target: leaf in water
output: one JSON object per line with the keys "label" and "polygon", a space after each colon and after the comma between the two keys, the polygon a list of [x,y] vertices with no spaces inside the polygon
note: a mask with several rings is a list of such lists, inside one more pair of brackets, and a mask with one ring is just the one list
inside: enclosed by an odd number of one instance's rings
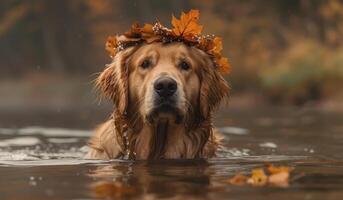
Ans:
{"label": "leaf in water", "polygon": [[262,186],[266,185],[268,181],[268,177],[267,176],[262,168],[259,168],[252,170],[252,174],[250,178],[247,180],[247,184],[248,183],[254,186]]}
{"label": "leaf in water", "polygon": [[101,182],[94,184],[93,187],[92,187],[94,195],[99,198],[104,198],[108,199],[108,198],[112,199],[113,198],[117,198],[134,194],[136,193],[136,190],[133,188],[128,186],[124,186],[122,183],[116,182]]}
{"label": "leaf in water", "polygon": [[277,166],[277,167],[273,165],[269,164],[267,164],[267,169],[270,174],[275,174],[283,172],[290,173],[293,169],[291,167],[283,166]]}
{"label": "leaf in water", "polygon": [[254,186],[264,186],[268,185],[280,187],[288,187],[289,185],[289,181],[290,173],[293,169],[291,167],[283,166],[279,166],[277,167],[270,164],[266,165],[268,174],[266,174],[264,169],[262,168],[257,168],[252,170],[250,178],[249,176],[242,175],[239,173],[233,177],[228,180],[227,182],[233,185],[243,186],[248,184]]}
{"label": "leaf in water", "polygon": [[249,177],[246,176],[239,173],[239,174],[236,175],[228,180],[227,182],[233,185],[236,185],[241,186],[246,185],[247,181]]}
{"label": "leaf in water", "polygon": [[279,172],[274,174],[273,174],[268,177],[268,183],[275,186],[282,187],[288,187],[289,185],[289,174],[290,176],[289,172]]}

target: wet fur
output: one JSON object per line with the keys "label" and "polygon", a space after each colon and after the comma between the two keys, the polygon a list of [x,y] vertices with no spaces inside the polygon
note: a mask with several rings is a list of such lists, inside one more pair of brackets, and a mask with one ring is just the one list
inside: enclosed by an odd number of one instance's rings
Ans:
{"label": "wet fur", "polygon": [[200,81],[200,86],[195,104],[188,107],[182,123],[180,124],[164,120],[158,120],[151,123],[147,122],[138,112],[138,106],[139,102],[130,102],[129,94],[130,94],[128,82],[131,56],[141,47],[131,47],[117,54],[113,61],[100,75],[97,80],[97,86],[102,92],[104,96],[112,100],[114,105],[114,110],[111,118],[96,129],[95,134],[91,139],[89,143],[91,148],[87,156],[88,158],[99,159],[129,158],[134,159],[185,159],[208,158],[214,156],[217,148],[219,144],[217,135],[212,124],[212,119],[213,111],[219,106],[220,102],[228,97],[228,85],[217,69],[216,69],[208,55],[200,50],[190,47],[186,47],[190,52],[189,56],[197,62],[197,75]]}

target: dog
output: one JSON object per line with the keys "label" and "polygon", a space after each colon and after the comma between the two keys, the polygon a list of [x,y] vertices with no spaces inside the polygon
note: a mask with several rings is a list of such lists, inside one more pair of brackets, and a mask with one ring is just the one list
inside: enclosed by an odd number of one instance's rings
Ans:
{"label": "dog", "polygon": [[223,100],[228,99],[229,91],[229,86],[220,72],[216,69],[212,59],[207,53],[199,49],[180,42],[165,43],[159,42],[148,44],[143,44],[126,48],[115,56],[112,63],[108,65],[96,80],[96,85],[104,96],[112,100],[114,105],[114,111],[109,120],[99,125],[89,143],[90,149],[86,157],[90,159],[110,159],[125,158],[137,160],[182,159],[206,159],[214,156],[219,144],[219,139],[213,126],[212,121],[213,113]]}

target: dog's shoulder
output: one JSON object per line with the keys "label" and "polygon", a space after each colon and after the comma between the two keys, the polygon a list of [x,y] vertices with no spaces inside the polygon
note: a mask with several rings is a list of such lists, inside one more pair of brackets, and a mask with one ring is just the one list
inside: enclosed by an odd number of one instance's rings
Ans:
{"label": "dog's shoulder", "polygon": [[117,135],[114,123],[112,119],[111,119],[100,125],[95,129],[95,133],[92,137],[88,143],[91,149],[86,156],[86,158],[91,159],[110,159],[117,158],[118,156],[121,152],[120,146],[118,143],[117,139]]}

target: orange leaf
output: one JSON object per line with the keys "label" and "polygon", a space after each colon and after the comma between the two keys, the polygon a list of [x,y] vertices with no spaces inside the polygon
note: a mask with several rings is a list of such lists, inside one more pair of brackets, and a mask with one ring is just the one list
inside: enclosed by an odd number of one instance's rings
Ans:
{"label": "orange leaf", "polygon": [[243,186],[243,185],[247,184],[248,177],[239,173],[239,174],[236,175],[228,180],[229,183],[233,185]]}
{"label": "orange leaf", "polygon": [[289,184],[289,176],[290,176],[289,172],[283,171],[276,173],[269,176],[268,179],[268,183],[275,186],[282,187],[287,187]]}
{"label": "orange leaf", "polygon": [[267,169],[270,174],[275,174],[283,172],[290,173],[291,170],[292,172],[292,168],[285,166],[281,166],[277,167],[272,165],[267,165]]}
{"label": "orange leaf", "polygon": [[220,57],[215,60],[217,61],[215,61],[218,66],[220,71],[222,74],[226,74],[229,73],[231,68],[229,62],[228,63],[228,58],[224,57]]}
{"label": "orange leaf", "polygon": [[141,35],[141,29],[138,23],[136,22],[134,23],[133,23],[130,30],[124,33],[125,36],[131,38],[139,38]]}
{"label": "orange leaf", "polygon": [[141,32],[144,33],[149,34],[153,34],[153,25],[151,24],[146,24],[142,27],[144,28],[141,28]]}
{"label": "orange leaf", "polygon": [[248,179],[248,183],[254,186],[263,186],[267,184],[268,178],[263,169],[262,168],[259,168],[252,170],[252,173],[251,178]]}
{"label": "orange leaf", "polygon": [[222,41],[223,40],[219,37],[215,37],[213,40],[214,47],[213,48],[211,51],[215,54],[213,55],[220,55],[221,52],[223,48]]}
{"label": "orange leaf", "polygon": [[119,46],[117,44],[117,40],[115,36],[109,36],[105,45],[105,48],[108,52],[111,57],[114,57],[115,56],[117,51],[116,52],[116,48]]}
{"label": "orange leaf", "polygon": [[153,27],[153,25],[151,24],[146,24],[141,28],[142,38],[143,39],[148,43],[151,43],[159,40],[160,38],[160,36],[154,34]]}
{"label": "orange leaf", "polygon": [[192,10],[187,13],[182,12],[180,19],[178,19],[173,16],[172,19],[172,23],[173,27],[172,31],[175,36],[183,37],[186,39],[193,39],[195,35],[196,36],[202,33],[202,26],[198,24],[199,14],[199,10]]}

